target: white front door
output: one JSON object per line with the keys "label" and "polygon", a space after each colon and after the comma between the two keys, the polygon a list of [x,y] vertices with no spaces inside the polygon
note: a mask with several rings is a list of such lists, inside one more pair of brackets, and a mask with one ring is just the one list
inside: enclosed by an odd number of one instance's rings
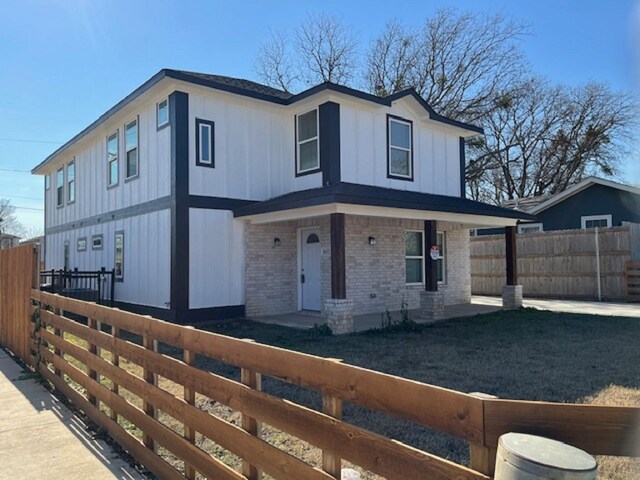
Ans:
{"label": "white front door", "polygon": [[300,260],[301,270],[299,280],[301,284],[301,309],[306,310],[321,311],[321,283],[320,264],[321,252],[319,234],[319,229],[304,229],[300,231],[301,235],[300,239],[301,247],[301,262]]}

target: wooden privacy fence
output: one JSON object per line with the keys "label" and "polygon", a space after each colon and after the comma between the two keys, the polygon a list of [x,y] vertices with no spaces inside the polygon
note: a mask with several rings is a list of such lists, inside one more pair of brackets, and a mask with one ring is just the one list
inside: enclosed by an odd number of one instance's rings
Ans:
{"label": "wooden privacy fence", "polygon": [[627,301],[632,302],[640,302],[640,262],[626,262],[626,283]]}
{"label": "wooden privacy fence", "polygon": [[[35,341],[33,362],[38,371],[142,463],[161,478],[183,478],[181,473],[157,454],[159,445],[184,461],[186,478],[194,478],[196,472],[213,479],[258,479],[263,472],[276,479],[339,479],[342,458],[389,479],[488,479],[492,474],[499,435],[511,431],[536,433],[571,443],[593,454],[638,455],[640,409],[486,399],[310,355],[207,332],[35,290],[31,297],[38,312],[33,328]],[[341,416],[344,401],[462,438],[470,444],[471,469],[347,423]],[[260,424],[267,424],[323,450],[322,468],[316,468],[262,440]],[[317,411],[260,391],[263,374],[322,394],[322,411]],[[238,472],[195,445],[196,432],[243,459],[242,472]],[[241,426],[236,426],[195,406],[196,392],[242,413]],[[195,367],[195,355],[208,357],[241,368],[240,382]],[[157,386],[157,375],[181,385],[184,394],[175,395]],[[156,352],[158,341],[182,350],[182,360]],[[181,432],[171,429],[158,420],[158,412],[164,412],[183,424]],[[143,368],[139,377],[118,366],[123,358]],[[123,419],[143,431],[141,442],[117,422]],[[142,399],[141,409],[122,396],[122,388]],[[87,317],[87,325],[65,318],[66,311]],[[142,345],[129,341],[122,333],[142,335]],[[86,349],[69,341],[69,334],[86,342]],[[70,380],[81,386],[83,393],[69,385]]]}
{"label": "wooden privacy fence", "polygon": [[[640,235],[631,233],[631,225],[604,229],[599,229],[597,237],[594,229],[556,231],[517,235],[517,246],[518,283],[522,284],[525,295],[535,297],[573,298],[578,299],[597,299],[600,291],[602,299],[613,300],[626,300],[625,263],[631,260],[633,243],[640,242]],[[471,239],[471,273],[472,293],[483,295],[500,295],[505,284],[505,246],[504,235],[475,237]]]}
{"label": "wooden privacy fence", "polygon": [[0,250],[0,344],[7,348],[24,361],[30,362],[30,353],[31,338],[29,316],[31,315],[30,302],[31,290],[33,286],[37,285],[37,277],[38,265],[37,252],[31,245]]}

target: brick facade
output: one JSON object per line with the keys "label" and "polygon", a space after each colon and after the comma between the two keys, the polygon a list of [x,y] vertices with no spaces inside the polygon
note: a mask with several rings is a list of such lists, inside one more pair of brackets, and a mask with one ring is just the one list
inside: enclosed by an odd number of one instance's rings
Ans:
{"label": "brick facade", "polygon": [[[423,222],[388,218],[346,215],[346,268],[347,298],[353,301],[355,315],[399,310],[404,299],[411,310],[420,307],[420,293],[425,287],[405,285],[405,255],[404,234],[406,230],[423,230]],[[301,227],[315,226],[320,228],[322,305],[329,298],[331,289],[330,280],[330,233],[329,216],[313,219],[257,225],[247,224],[245,234],[245,278],[246,312],[249,317],[290,313],[298,310],[298,232]],[[457,224],[438,222],[438,231],[445,231],[446,284],[438,286],[444,294],[446,304],[469,303],[471,298],[469,230]],[[369,245],[370,235],[376,239],[376,245]],[[275,237],[280,238],[280,246],[274,246]]]}

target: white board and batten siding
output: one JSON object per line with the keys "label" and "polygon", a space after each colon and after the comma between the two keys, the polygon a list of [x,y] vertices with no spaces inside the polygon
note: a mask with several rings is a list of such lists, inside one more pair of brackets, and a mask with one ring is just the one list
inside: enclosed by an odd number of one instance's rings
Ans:
{"label": "white board and batten siding", "polygon": [[[295,154],[294,117],[298,111],[278,105],[213,90],[189,89],[189,166],[189,178],[190,194],[196,195],[254,200],[264,200],[288,193],[322,186],[322,173],[295,177]],[[196,166],[196,139],[195,124],[196,118],[215,122],[215,168]]]}
{"label": "white board and batten siding", "polygon": [[191,208],[189,213],[190,217],[190,225],[189,240],[190,245],[189,266],[190,275],[189,286],[189,306],[193,309],[244,304],[244,221],[233,219],[233,213],[229,211]]}
{"label": "white board and batten siding", "polygon": [[[391,107],[377,108],[345,101],[341,105],[341,178],[344,182],[452,196],[460,196],[460,163],[459,136],[452,130],[424,122],[413,110],[400,101],[396,101]],[[391,179],[387,177],[387,114],[413,121],[413,181]],[[426,117],[426,112],[422,112],[422,118]]]}
{"label": "white board and batten siding", "polygon": [[[64,267],[64,242],[69,241],[69,267],[85,271],[95,271],[104,267],[108,270],[113,269],[115,260],[115,234],[120,231],[124,232],[124,257],[123,282],[116,282],[114,296],[117,301],[163,308],[167,308],[170,301],[170,210],[166,209],[119,220],[79,228],[60,233],[47,235],[46,263],[47,269],[59,269]],[[92,238],[96,235],[102,235],[102,248],[98,250],[92,249]],[[86,239],[86,250],[78,252],[78,241],[81,237]]]}

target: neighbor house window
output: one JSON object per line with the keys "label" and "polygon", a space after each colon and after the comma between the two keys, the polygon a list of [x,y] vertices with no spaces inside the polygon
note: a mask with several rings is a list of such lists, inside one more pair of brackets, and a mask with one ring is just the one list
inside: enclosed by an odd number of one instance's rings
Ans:
{"label": "neighbor house window", "polygon": [[169,110],[168,99],[165,99],[157,104],[157,128],[159,129],[163,127],[169,123]]}
{"label": "neighbor house window", "polygon": [[125,125],[125,143],[126,165],[126,179],[132,178],[138,175],[139,169],[138,135],[138,121],[137,119]]}
{"label": "neighbor house window", "polygon": [[56,171],[56,184],[57,206],[62,207],[64,203],[64,167],[62,167]]}
{"label": "neighbor house window", "polygon": [[406,284],[422,284],[424,277],[424,251],[423,232],[417,231],[408,231],[404,233],[405,243],[405,254],[406,276]]}
{"label": "neighbor house window", "polygon": [[92,238],[92,250],[101,250],[103,247],[103,236],[101,235],[94,235]]}
{"label": "neighbor house window", "polygon": [[115,277],[116,280],[122,281],[124,277],[124,232],[116,232],[115,237],[114,263]]}
{"label": "neighbor house window", "polygon": [[[424,250],[423,232],[419,231],[406,231],[404,235],[405,241],[405,246],[406,284],[424,284],[425,263]],[[446,242],[445,232],[437,232],[436,243],[439,250],[439,254],[436,262],[437,279],[438,283],[446,283],[446,260],[445,256]]]}
{"label": "neighbor house window", "polygon": [[388,116],[388,123],[387,127],[388,139],[388,177],[409,180],[413,179],[412,133],[412,122],[392,116]]}
{"label": "neighbor house window", "polygon": [[75,161],[73,161],[68,164],[67,169],[67,196],[68,194],[67,202],[72,204],[75,200]]}
{"label": "neighbor house window", "polygon": [[214,122],[198,119],[196,119],[196,164],[200,166],[214,167]]}
{"label": "neighbor house window", "polygon": [[611,214],[607,215],[601,215],[581,216],[581,229],[592,228],[607,228],[612,226],[612,215]]}
{"label": "neighbor house window", "polygon": [[523,234],[525,234],[543,232],[543,224],[541,223],[532,223],[528,224],[519,224],[518,227],[518,233]]}
{"label": "neighbor house window", "polygon": [[297,164],[295,173],[300,174],[314,171],[319,169],[319,147],[318,110],[316,109],[298,116],[296,122],[296,136],[297,140],[296,151]]}
{"label": "neighbor house window", "polygon": [[117,185],[119,181],[119,158],[118,131],[107,137],[107,147],[108,177],[108,185],[109,187]]}
{"label": "neighbor house window", "polygon": [[86,251],[87,245],[87,241],[86,237],[82,237],[77,240],[77,251],[80,252]]}

